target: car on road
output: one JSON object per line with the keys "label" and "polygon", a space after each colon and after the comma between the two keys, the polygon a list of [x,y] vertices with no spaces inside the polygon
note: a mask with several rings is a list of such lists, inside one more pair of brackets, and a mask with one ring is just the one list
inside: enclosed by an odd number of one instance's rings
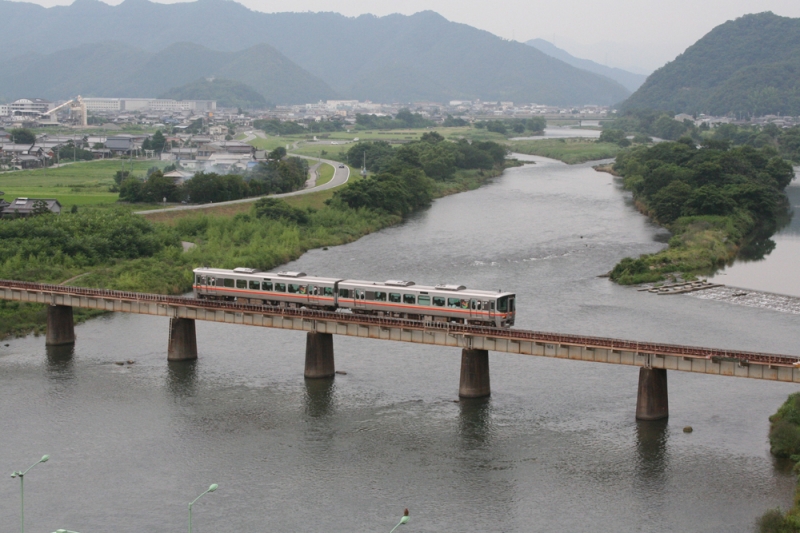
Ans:
{"label": "car on road", "polygon": [[340,168],[345,168],[345,165],[344,164],[340,164],[339,167]]}

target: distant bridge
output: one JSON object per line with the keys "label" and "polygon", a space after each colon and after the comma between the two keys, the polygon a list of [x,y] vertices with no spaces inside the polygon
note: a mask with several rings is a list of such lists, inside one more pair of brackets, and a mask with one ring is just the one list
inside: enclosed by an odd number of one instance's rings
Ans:
{"label": "distant bridge", "polygon": [[194,321],[199,320],[303,331],[307,332],[305,378],[328,378],[335,374],[332,334],[462,348],[462,359],[459,395],[468,399],[490,395],[488,351],[634,366],[640,367],[639,391],[636,415],[638,419],[651,420],[668,417],[667,370],[800,383],[800,357],[644,342],[437,322],[423,322],[403,319],[283,307],[264,306],[150,294],[0,280],[0,299],[49,305],[46,342],[50,345],[75,343],[72,307],[170,317],[168,361],[193,360],[198,357]]}

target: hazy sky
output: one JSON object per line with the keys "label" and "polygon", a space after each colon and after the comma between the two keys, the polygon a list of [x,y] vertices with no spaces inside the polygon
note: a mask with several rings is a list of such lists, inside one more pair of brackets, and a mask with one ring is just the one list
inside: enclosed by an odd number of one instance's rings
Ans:
{"label": "hazy sky", "polygon": [[[291,11],[333,11],[349,16],[371,13],[379,16],[394,13],[410,14],[424,10],[436,11],[448,19],[484,29],[502,37],[523,42],[538,37],[548,40],[579,57],[584,57],[612,66],[650,71],[673,59],[686,48],[721,23],[748,13],[770,11],[783,16],[800,17],[800,0],[526,0],[238,0],[253,10],[268,12]],[[42,5],[70,4],[72,0],[35,0]],[[120,0],[108,1],[116,5]]]}

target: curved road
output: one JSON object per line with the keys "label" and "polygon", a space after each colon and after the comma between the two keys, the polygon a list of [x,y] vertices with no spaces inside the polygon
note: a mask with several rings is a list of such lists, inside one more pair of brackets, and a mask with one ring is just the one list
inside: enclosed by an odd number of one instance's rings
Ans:
{"label": "curved road", "polygon": [[[332,165],[334,169],[334,175],[330,181],[321,185],[287,193],[253,197],[225,202],[191,205],[184,205],[168,208],[138,211],[133,214],[145,214],[189,210],[205,209],[218,206],[254,202],[262,198],[268,197],[275,198],[294,196],[331,189],[345,184],[349,180],[350,174],[350,168],[345,164],[343,169],[339,166],[343,164],[333,160],[319,159],[320,162]],[[293,155],[299,157],[310,160],[317,161],[319,158],[299,155]]]}

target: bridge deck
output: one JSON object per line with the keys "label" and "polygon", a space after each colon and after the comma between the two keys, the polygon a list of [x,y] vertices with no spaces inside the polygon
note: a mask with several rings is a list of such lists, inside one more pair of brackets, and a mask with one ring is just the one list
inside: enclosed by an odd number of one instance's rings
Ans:
{"label": "bridge deck", "polygon": [[423,322],[394,318],[202,300],[171,296],[0,280],[0,299],[143,314],[343,335],[389,340],[597,362],[800,383],[800,358],[793,356],[654,343],[605,338],[434,322]]}

